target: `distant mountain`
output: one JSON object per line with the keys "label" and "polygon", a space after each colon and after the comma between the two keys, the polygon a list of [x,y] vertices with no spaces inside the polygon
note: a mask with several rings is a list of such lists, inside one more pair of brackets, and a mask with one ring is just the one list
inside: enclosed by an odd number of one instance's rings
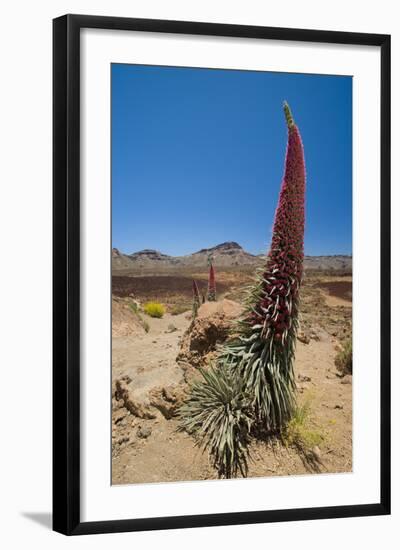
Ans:
{"label": "distant mountain", "polygon": [[[112,250],[112,267],[113,271],[130,270],[152,270],[174,268],[203,268],[207,267],[208,258],[212,256],[215,267],[223,268],[248,265],[260,265],[265,255],[260,255],[256,256],[246,251],[236,242],[226,242],[210,248],[205,248],[188,255],[175,257],[164,254],[156,250],[147,249],[129,254],[124,254],[114,247]],[[335,256],[305,256],[305,269],[330,270],[351,270],[352,266],[352,256],[337,255]]]}
{"label": "distant mountain", "polygon": [[346,255],[332,255],[330,256],[305,256],[304,265],[306,270],[314,269],[317,270],[331,270],[348,271],[352,271],[352,256]]}
{"label": "distant mountain", "polygon": [[215,267],[228,267],[259,263],[259,258],[247,252],[237,242],[225,242],[214,247],[202,249],[192,254],[176,257],[167,255],[155,250],[147,249],[127,255],[122,253],[117,249],[113,247],[112,254],[112,266],[114,270],[141,268],[140,269],[162,267],[203,267],[207,266],[208,258],[212,256]]}
{"label": "distant mountain", "polygon": [[182,265],[187,266],[200,267],[206,265],[209,257],[212,257],[214,265],[217,267],[230,267],[251,264],[259,264],[259,258],[247,252],[236,242],[225,242],[214,247],[202,249],[192,254],[180,258]]}

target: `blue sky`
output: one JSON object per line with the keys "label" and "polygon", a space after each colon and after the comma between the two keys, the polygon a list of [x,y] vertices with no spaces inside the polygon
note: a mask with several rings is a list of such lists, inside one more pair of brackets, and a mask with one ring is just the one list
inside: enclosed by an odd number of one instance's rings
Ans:
{"label": "blue sky", "polygon": [[352,77],[145,66],[112,64],[112,244],[123,252],[130,253],[146,248],[156,249],[171,255],[183,255],[227,241],[236,241],[251,253],[264,253],[269,246],[274,215],[283,172],[287,133],[282,107],[283,99],[288,101],[303,138],[307,175],[305,252],[310,255],[352,254]]}

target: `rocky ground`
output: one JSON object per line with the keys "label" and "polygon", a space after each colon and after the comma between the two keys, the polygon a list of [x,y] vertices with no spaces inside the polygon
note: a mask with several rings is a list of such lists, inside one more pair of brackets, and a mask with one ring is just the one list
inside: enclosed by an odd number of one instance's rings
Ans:
{"label": "rocky ground", "polygon": [[[191,325],[190,312],[173,315],[168,313],[161,319],[153,319],[140,312],[131,298],[113,298],[112,424],[112,480],[114,484],[212,479],[217,477],[207,455],[195,446],[193,438],[177,430],[176,410],[184,398],[190,381],[198,375],[197,366],[206,366],[215,354],[215,345],[224,340],[231,322],[240,312],[240,305],[229,299],[201,306],[196,324]],[[302,326],[297,347],[295,367],[299,404],[307,404],[310,411],[307,430],[318,435],[319,441],[309,452],[303,453],[294,445],[285,446],[277,441],[252,443],[249,476],[299,475],[309,473],[346,472],[352,469],[352,378],[337,372],[334,361],[340,342],[351,334],[351,302],[348,295],[335,296],[335,289],[326,285],[315,287],[315,281],[311,280],[304,284]]]}

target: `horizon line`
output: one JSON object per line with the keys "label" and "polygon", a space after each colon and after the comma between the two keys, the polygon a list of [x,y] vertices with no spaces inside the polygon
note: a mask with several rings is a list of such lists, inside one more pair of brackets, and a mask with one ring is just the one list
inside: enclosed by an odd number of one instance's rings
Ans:
{"label": "horizon line", "polygon": [[[196,254],[200,252],[214,249],[225,243],[221,243],[210,247],[204,247],[200,249],[195,251],[176,255],[177,254],[170,254],[156,248],[145,248],[128,253],[123,251],[116,246],[112,245],[112,250],[116,250],[120,253],[126,256],[130,256],[146,251],[154,251],[167,256],[174,257],[182,257],[191,255]],[[330,257],[341,256],[352,257],[353,255],[351,251],[351,253],[337,252],[334,253],[314,254],[304,253],[304,257]],[[266,256],[267,252],[254,253],[250,252],[244,248],[240,245],[238,245],[244,252],[251,255],[256,257],[261,256]],[[228,242],[235,242],[237,245],[236,241],[225,241]]]}

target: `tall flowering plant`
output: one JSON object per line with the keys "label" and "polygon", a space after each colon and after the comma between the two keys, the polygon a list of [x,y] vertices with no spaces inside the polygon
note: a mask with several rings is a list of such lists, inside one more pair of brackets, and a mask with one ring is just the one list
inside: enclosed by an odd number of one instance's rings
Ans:
{"label": "tall flowering plant", "polygon": [[271,335],[278,344],[284,345],[288,338],[294,323],[298,315],[298,299],[303,270],[304,246],[304,233],[305,217],[304,213],[305,171],[303,148],[299,131],[293,120],[289,107],[285,102],[284,107],[288,129],[288,143],[286,155],[285,170],[275,217],[271,247],[258,291],[258,302],[249,317],[249,323],[255,325],[262,323],[261,335],[267,340]]}
{"label": "tall flowering plant", "polygon": [[[270,249],[265,266],[257,275],[256,281],[248,291],[244,314],[237,327],[237,337],[223,347],[212,373],[193,386],[189,399],[182,409],[182,426],[189,431],[196,433],[201,443],[208,448],[220,475],[227,477],[235,476],[239,470],[245,476],[247,471],[247,445],[256,426],[265,430],[279,432],[291,418],[295,403],[295,383],[293,367],[296,337],[298,327],[299,293],[303,270],[305,170],[303,147],[299,130],[294,121],[289,107],[285,101],[284,110],[288,131],[288,137],[284,173],[276,212]],[[211,405],[209,396],[214,396]]]}
{"label": "tall flowering plant", "polygon": [[[294,389],[293,362],[298,325],[299,293],[303,271],[305,211],[304,205],[305,189],[305,165],[302,141],[298,128],[294,122],[289,106],[285,101],[284,110],[288,131],[288,139],[283,179],[276,211],[271,245],[265,266],[254,285],[249,291],[245,316],[241,324],[241,344],[234,343],[225,350],[224,357],[225,361],[238,367],[245,378],[247,387],[254,392],[254,403],[256,416],[267,429],[278,429],[290,418],[294,403]],[[252,354],[250,358],[238,361],[238,353]]]}

